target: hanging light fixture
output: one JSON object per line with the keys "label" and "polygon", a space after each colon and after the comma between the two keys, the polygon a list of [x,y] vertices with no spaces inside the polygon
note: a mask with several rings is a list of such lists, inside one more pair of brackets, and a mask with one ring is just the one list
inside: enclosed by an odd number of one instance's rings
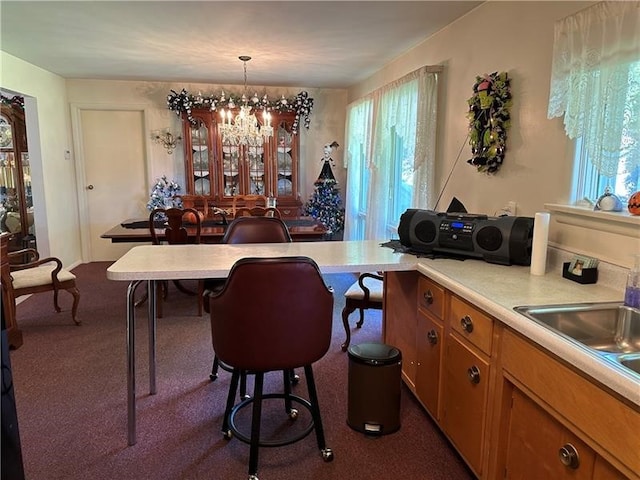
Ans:
{"label": "hanging light fixture", "polygon": [[252,58],[249,56],[240,56],[239,59],[243,62],[244,72],[244,92],[242,96],[242,102],[239,113],[233,118],[232,112],[229,110],[225,112],[222,108],[220,112],[221,122],[219,125],[222,136],[223,143],[227,145],[235,145],[262,146],[267,139],[273,136],[273,128],[271,125],[271,114],[263,110],[263,123],[261,126],[248,103],[247,88],[247,70],[246,63]]}

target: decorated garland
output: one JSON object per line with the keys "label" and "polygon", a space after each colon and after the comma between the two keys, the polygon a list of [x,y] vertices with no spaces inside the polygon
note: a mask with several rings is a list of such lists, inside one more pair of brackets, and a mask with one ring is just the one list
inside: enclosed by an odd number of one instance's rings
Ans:
{"label": "decorated garland", "polygon": [[20,109],[24,110],[24,97],[20,96],[14,96],[10,98],[0,94],[0,104],[5,105],[12,107],[16,107]]}
{"label": "decorated garland", "polygon": [[490,174],[497,172],[503,162],[506,148],[506,131],[510,126],[510,116],[509,109],[512,104],[510,88],[510,80],[506,72],[495,72],[489,75],[477,76],[473,89],[474,95],[468,100],[469,108],[468,116],[469,122],[469,142],[471,146],[472,158],[466,162],[476,167],[478,171]]}
{"label": "decorated garland", "polygon": [[[245,103],[242,95],[226,95],[223,90],[220,96],[198,94],[194,96],[183,89],[179,93],[173,90],[167,97],[167,106],[179,116],[185,113],[191,125],[196,123],[191,113],[193,108],[209,108],[212,112],[224,108],[232,109]],[[297,133],[302,117],[305,128],[309,128],[311,114],[313,107],[313,100],[305,90],[294,97],[288,99],[283,96],[278,101],[270,101],[266,94],[260,99],[256,94],[248,100],[249,105],[257,109],[280,112],[295,112],[296,114],[292,127],[293,133]]]}

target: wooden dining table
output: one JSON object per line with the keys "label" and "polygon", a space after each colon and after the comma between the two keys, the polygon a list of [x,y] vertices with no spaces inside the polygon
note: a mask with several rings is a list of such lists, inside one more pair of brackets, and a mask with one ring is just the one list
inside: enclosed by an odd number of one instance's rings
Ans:
{"label": "wooden dining table", "polygon": [[[110,239],[112,243],[143,242],[151,242],[151,236],[148,224],[148,219],[140,218],[126,219],[102,234],[101,238]],[[287,226],[294,242],[309,241],[320,241],[326,238],[327,231],[319,222],[310,217],[298,217],[289,219],[283,219]],[[201,243],[220,243],[228,226],[221,221],[215,220],[205,220],[201,228]],[[159,222],[156,229],[159,239],[163,241],[164,230],[163,225]],[[185,225],[189,236],[195,235],[196,229],[195,225]]]}

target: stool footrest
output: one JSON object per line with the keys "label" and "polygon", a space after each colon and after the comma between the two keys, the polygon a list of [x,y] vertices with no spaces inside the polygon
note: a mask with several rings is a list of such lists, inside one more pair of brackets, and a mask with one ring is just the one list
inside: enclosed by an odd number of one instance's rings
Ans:
{"label": "stool footrest", "polygon": [[[252,404],[255,398],[251,397],[234,406],[229,416],[229,429],[234,437],[243,442],[249,444],[251,443],[251,438],[239,430],[236,424],[235,419],[236,414],[242,409]],[[276,447],[288,445],[296,442],[308,436],[314,428],[315,424],[312,417],[309,424],[297,435],[281,440],[271,441],[267,441],[260,439],[258,443],[259,447]],[[262,395],[262,400],[271,399],[287,399],[298,404],[306,409],[313,415],[311,402],[301,397],[292,394],[288,395],[283,393],[271,393]]]}

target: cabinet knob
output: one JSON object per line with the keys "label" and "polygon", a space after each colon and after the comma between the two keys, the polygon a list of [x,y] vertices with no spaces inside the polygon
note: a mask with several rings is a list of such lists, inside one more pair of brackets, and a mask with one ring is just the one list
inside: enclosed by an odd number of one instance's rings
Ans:
{"label": "cabinet knob", "polygon": [[467,370],[467,372],[469,379],[472,384],[478,384],[480,381],[480,371],[477,366],[474,365]]}
{"label": "cabinet knob", "polygon": [[427,304],[429,305],[433,303],[433,295],[431,291],[432,290],[427,290],[424,294],[424,299],[426,303]]}
{"label": "cabinet knob", "polygon": [[428,340],[432,345],[436,345],[438,342],[438,337],[437,332],[433,329],[429,331],[427,335]]}
{"label": "cabinet knob", "polygon": [[565,466],[572,469],[578,469],[580,462],[579,455],[577,450],[572,444],[568,443],[561,447],[558,452],[561,463]]}
{"label": "cabinet knob", "polygon": [[471,333],[473,330],[473,323],[471,318],[469,315],[465,315],[460,321],[462,327],[467,333]]}
{"label": "cabinet knob", "polygon": [[94,185],[90,184],[85,188],[88,190],[92,190],[94,189]]}

